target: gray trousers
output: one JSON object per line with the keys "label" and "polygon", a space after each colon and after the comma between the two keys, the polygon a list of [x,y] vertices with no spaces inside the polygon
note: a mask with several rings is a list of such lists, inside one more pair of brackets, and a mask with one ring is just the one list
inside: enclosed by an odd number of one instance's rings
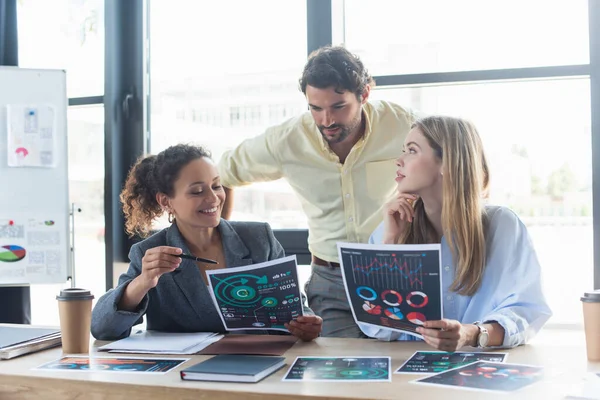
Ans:
{"label": "gray trousers", "polygon": [[323,319],[323,327],[321,336],[326,337],[366,338],[355,322],[350,308],[344,286],[340,268],[323,266],[311,264],[312,271],[311,276],[305,286],[305,292],[308,300],[308,304],[315,314],[319,316]]}

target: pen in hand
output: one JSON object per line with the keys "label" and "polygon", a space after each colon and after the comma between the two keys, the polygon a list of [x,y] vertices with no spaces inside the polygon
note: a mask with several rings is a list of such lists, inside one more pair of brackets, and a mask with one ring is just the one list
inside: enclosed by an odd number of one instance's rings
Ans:
{"label": "pen in hand", "polygon": [[218,264],[218,262],[214,260],[198,257],[192,255],[184,254],[180,254],[175,256],[185,259],[193,260],[194,261],[207,263],[212,264]]}

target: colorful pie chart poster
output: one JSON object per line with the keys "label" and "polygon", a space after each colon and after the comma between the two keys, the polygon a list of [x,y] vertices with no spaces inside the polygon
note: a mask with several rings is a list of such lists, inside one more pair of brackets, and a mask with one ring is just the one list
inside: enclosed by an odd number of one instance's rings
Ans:
{"label": "colorful pie chart poster", "polygon": [[468,365],[424,378],[413,381],[411,383],[448,387],[460,389],[501,392],[508,393],[513,392],[540,381],[543,379],[543,368],[535,366],[516,364],[507,364],[479,361]]}
{"label": "colorful pie chart poster", "polygon": [[68,239],[68,228],[65,222],[66,218],[59,218],[55,215],[35,215],[23,213],[14,213],[7,218],[0,215],[0,284],[60,283],[64,283],[67,277],[69,244]]}
{"label": "colorful pie chart poster", "polygon": [[125,357],[112,358],[104,357],[68,356],[42,365],[36,368],[38,370],[68,371],[119,372],[123,373],[128,372],[159,374],[165,374],[190,359],[149,358]]}
{"label": "colorful pie chart poster", "polygon": [[370,381],[391,382],[391,366],[390,357],[298,357],[287,372],[282,381],[313,381],[328,382],[332,381],[361,382]]}
{"label": "colorful pie chart poster", "polygon": [[442,320],[442,303],[440,267],[441,263],[441,248],[439,244],[415,245],[378,245],[338,243],[338,250],[346,292],[356,322],[399,331],[421,338],[416,332],[416,328],[423,325],[426,320]]}
{"label": "colorful pie chart poster", "polygon": [[231,331],[238,330],[259,330],[270,329],[288,332],[284,324],[303,315],[303,304],[299,286],[296,257],[290,256],[263,263],[240,267],[227,268],[207,271],[210,293],[216,308],[226,329]]}
{"label": "colorful pie chart poster", "polygon": [[416,351],[395,373],[403,374],[431,374],[438,373],[470,364],[477,361],[504,362],[509,354],[505,353],[483,352],[456,352],[452,353],[436,351]]}

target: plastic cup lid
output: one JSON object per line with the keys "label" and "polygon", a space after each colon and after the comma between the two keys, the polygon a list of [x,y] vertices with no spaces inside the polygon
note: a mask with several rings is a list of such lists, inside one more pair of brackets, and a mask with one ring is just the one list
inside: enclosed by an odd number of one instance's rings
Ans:
{"label": "plastic cup lid", "polygon": [[56,298],[58,300],[66,301],[73,300],[89,300],[94,299],[94,297],[89,290],[78,288],[69,288],[65,289],[64,288]]}
{"label": "plastic cup lid", "polygon": [[600,290],[596,290],[591,292],[586,292],[582,298],[581,296],[581,301],[591,303],[596,303],[596,302],[600,303]]}

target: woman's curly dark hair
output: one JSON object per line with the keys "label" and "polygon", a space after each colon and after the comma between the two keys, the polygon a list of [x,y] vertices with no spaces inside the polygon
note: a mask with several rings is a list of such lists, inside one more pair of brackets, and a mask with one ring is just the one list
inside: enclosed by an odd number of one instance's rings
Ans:
{"label": "woman's curly dark hair", "polygon": [[211,158],[210,152],[200,146],[180,144],[168,148],[158,154],[139,158],[129,172],[124,188],[120,195],[120,200],[123,205],[126,232],[131,236],[137,235],[144,237],[148,235],[153,220],[163,214],[163,210],[156,198],[157,193],[164,193],[170,197],[174,196],[174,184],[183,168],[192,161],[201,158]]}
{"label": "woman's curly dark hair", "polygon": [[302,75],[299,81],[300,90],[305,94],[308,85],[321,89],[332,87],[339,92],[349,91],[355,94],[359,100],[367,85],[375,86],[375,82],[359,58],[341,46],[326,46],[314,51],[310,54]]}

